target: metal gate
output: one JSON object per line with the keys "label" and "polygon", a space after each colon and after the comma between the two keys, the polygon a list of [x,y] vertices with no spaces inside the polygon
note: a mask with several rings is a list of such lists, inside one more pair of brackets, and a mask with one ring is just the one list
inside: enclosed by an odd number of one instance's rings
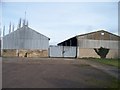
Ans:
{"label": "metal gate", "polygon": [[49,51],[49,56],[52,57],[76,57],[77,53],[76,52],[76,47],[72,46],[50,46]]}

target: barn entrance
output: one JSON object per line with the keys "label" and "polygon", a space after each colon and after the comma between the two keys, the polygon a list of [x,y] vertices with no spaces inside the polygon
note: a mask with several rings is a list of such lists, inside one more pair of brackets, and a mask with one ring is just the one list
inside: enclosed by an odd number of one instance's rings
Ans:
{"label": "barn entrance", "polygon": [[75,51],[78,49],[74,46],[50,46],[49,49],[49,56],[52,57],[72,57],[76,58],[77,54],[77,52]]}

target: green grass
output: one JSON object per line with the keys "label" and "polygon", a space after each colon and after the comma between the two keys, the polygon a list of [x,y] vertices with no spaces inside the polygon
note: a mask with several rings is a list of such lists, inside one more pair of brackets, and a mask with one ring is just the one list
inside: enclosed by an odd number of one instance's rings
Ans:
{"label": "green grass", "polygon": [[101,85],[106,88],[118,88],[118,86],[120,82],[120,81],[113,77],[112,78],[111,76],[110,81],[98,80],[94,78],[93,77],[91,81],[93,82],[91,83],[95,83],[97,85]]}
{"label": "green grass", "polygon": [[120,59],[91,59],[101,63],[113,66],[120,68],[120,64],[119,66],[120,62]]}
{"label": "green grass", "polygon": [[[112,66],[118,67],[120,70],[120,59],[106,59],[94,58],[90,58],[88,59],[87,57],[87,60],[91,60],[96,62],[100,62],[100,63]],[[120,80],[117,79],[113,77],[111,77],[111,82],[108,82],[110,83],[106,82],[102,82],[93,80],[94,82],[99,84],[103,83],[108,83],[106,85],[107,87],[108,88],[114,88],[112,89],[109,90],[120,90],[119,83],[120,85]],[[117,88],[118,88],[119,86],[119,89],[114,89]]]}

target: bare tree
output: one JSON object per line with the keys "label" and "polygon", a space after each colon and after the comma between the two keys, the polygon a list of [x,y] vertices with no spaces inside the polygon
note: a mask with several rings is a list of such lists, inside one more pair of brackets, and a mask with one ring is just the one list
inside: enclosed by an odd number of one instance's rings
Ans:
{"label": "bare tree", "polygon": [[18,28],[22,27],[21,26],[21,18],[19,19]]}
{"label": "bare tree", "polygon": [[11,23],[10,21],[9,29],[9,33],[11,33]]}
{"label": "bare tree", "polygon": [[14,32],[14,23],[12,27],[12,32]]}
{"label": "bare tree", "polygon": [[3,38],[5,35],[5,25],[3,28]]}

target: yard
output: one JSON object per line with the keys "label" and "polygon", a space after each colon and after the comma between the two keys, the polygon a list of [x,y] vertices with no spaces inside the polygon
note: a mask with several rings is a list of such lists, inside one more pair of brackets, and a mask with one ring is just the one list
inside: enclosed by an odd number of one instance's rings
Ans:
{"label": "yard", "polygon": [[3,74],[2,81],[2,87],[5,88],[117,88],[118,86],[118,80],[115,78],[106,73],[101,70],[95,68],[87,64],[81,60],[72,59],[64,58],[3,58],[2,69]]}

